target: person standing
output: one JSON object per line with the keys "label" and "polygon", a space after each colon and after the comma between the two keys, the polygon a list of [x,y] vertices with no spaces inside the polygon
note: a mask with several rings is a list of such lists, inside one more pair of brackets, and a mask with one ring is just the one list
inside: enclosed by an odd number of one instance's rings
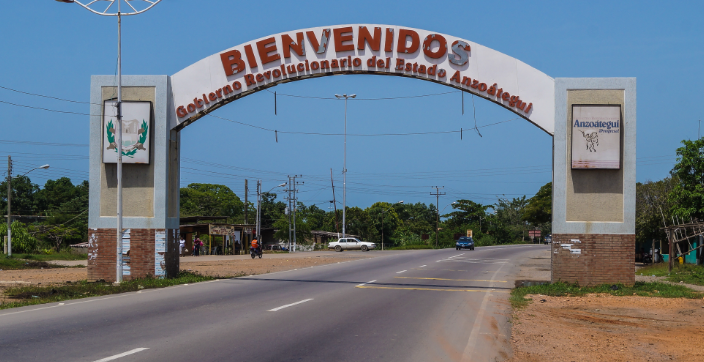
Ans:
{"label": "person standing", "polygon": [[180,237],[179,248],[180,252],[179,254],[180,256],[184,256],[185,240],[182,234]]}
{"label": "person standing", "polygon": [[194,242],[194,256],[198,257],[200,253],[200,249],[203,244],[199,237],[197,235],[196,238]]}

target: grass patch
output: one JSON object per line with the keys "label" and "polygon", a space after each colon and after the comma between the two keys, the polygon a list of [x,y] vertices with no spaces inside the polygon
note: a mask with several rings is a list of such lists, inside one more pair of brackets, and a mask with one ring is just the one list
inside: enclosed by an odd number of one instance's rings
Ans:
{"label": "grass patch", "polygon": [[616,296],[634,296],[672,298],[682,298],[699,299],[703,297],[704,293],[694,291],[686,287],[682,286],[656,282],[637,282],[631,287],[625,286],[620,284],[613,286],[608,284],[590,287],[581,287],[575,284],[557,283],[523,287],[519,287],[512,290],[510,298],[511,305],[515,308],[522,308],[528,305],[531,300],[524,297],[529,294],[539,294],[549,296],[567,297],[574,296],[583,296],[589,294],[608,294]]}
{"label": "grass patch", "polygon": [[161,288],[181,284],[194,283],[217,279],[214,277],[201,275],[193,272],[181,271],[178,278],[162,279],[151,277],[126,281],[117,286],[113,286],[112,283],[100,282],[92,282],[82,281],[70,284],[59,286],[28,286],[8,288],[4,293],[11,301],[0,304],[0,309],[5,309],[31,305],[59,302],[67,300],[109,295],[137,291],[143,289]]}
{"label": "grass patch", "polygon": [[87,254],[75,254],[68,252],[58,252],[60,253],[42,254],[13,254],[12,258],[32,260],[39,261],[64,260],[87,260]]}
{"label": "grass patch", "polygon": [[[65,268],[68,266],[57,265],[48,263],[44,261],[27,260],[23,259],[19,259],[12,257],[0,256],[0,270],[11,270],[34,269],[43,269],[56,268]],[[85,267],[81,265],[80,267]]]}
{"label": "grass patch", "polygon": [[635,274],[648,276],[652,275],[666,277],[667,281],[678,283],[681,282],[689,284],[704,286],[704,266],[700,265],[684,264],[676,264],[671,273],[668,273],[668,263],[659,263],[639,269]]}
{"label": "grass patch", "polygon": [[434,249],[434,246],[429,245],[425,244],[415,244],[413,245],[398,246],[385,250],[409,250],[428,249]]}

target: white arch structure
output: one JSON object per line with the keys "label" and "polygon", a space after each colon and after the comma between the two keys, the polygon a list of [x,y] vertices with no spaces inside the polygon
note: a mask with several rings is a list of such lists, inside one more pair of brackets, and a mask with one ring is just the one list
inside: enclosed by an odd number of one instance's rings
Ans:
{"label": "white arch structure", "polygon": [[554,79],[521,61],[471,41],[425,30],[379,24],[356,24],[310,28],[276,34],[238,45],[207,57],[189,66],[172,76],[173,98],[177,116],[171,126],[181,128],[224,104],[280,83],[339,74],[371,74],[409,77],[434,82],[469,92],[498,104],[531,122],[549,134],[553,134]]}
{"label": "white arch structure", "polygon": [[[611,283],[634,283],[633,258],[635,238],[635,149],[636,83],[634,78],[553,78],[519,60],[469,40],[430,31],[399,26],[371,24],[348,24],[301,29],[264,37],[231,47],[202,59],[171,76],[123,76],[123,101],[149,101],[152,107],[150,139],[143,144],[149,151],[147,164],[126,165],[124,180],[124,224],[135,253],[130,256],[130,276],[175,274],[179,268],[176,250],[179,221],[180,130],[212,111],[230,102],[281,83],[339,74],[369,74],[409,77],[445,85],[482,97],[511,111],[553,136],[553,279],[586,284]],[[103,162],[102,154],[107,150],[104,119],[111,111],[101,104],[114,97],[113,76],[93,76],[91,83],[91,114],[104,116],[91,116],[90,197],[90,238],[89,279],[114,280],[115,246],[115,177],[113,164]],[[572,108],[577,107],[617,106],[618,132],[609,128],[608,133],[620,140],[617,162],[610,161],[611,169],[573,169],[572,150],[573,121]]]}

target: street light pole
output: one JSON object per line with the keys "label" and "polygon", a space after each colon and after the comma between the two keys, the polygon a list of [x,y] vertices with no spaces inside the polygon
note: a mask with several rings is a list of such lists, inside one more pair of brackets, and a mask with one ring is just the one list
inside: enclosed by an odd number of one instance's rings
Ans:
{"label": "street light pole", "polygon": [[[11,157],[12,156],[8,155],[8,165],[7,188],[8,186],[7,195],[7,242],[6,246],[7,250],[7,255],[10,256],[12,255],[12,250],[11,227],[11,196],[12,190],[11,186],[12,176],[12,162]],[[46,169],[51,167],[47,164],[34,168],[21,175],[22,176],[26,175],[31,172],[37,169]]]}
{"label": "street light pole", "polygon": [[7,255],[11,257],[11,196],[12,190],[11,187],[11,183],[12,175],[11,177],[12,167],[12,162],[11,157],[12,156],[8,155],[8,164],[7,187],[7,239],[6,243]]}
{"label": "street light pole", "polygon": [[348,98],[355,98],[356,94],[349,95],[345,94],[341,95],[334,95],[339,99],[345,98],[344,130],[344,150],[343,173],[343,214],[342,233],[342,237],[345,238],[346,236],[346,175],[347,171],[346,166],[346,147],[347,125],[347,102]]}
{"label": "street light pole", "polygon": [[[84,4],[76,0],[57,0],[55,1],[66,3],[75,3],[87,10],[93,13],[103,16],[116,16],[118,25],[118,55],[117,76],[118,76],[116,113],[117,117],[116,141],[117,147],[117,207],[116,216],[117,220],[116,233],[117,254],[116,283],[120,283],[123,279],[122,240],[123,227],[122,188],[122,118],[121,105],[122,101],[121,84],[121,16],[137,15],[146,12],[162,0],[157,0],[145,1],[150,4],[144,10],[138,10],[131,4],[125,0],[104,0],[109,2],[108,6],[102,11],[94,10],[90,6],[97,2],[95,0],[88,3]],[[121,2],[124,1],[132,10],[125,13],[121,12]],[[109,12],[116,1],[117,3],[117,12],[113,13]]]}

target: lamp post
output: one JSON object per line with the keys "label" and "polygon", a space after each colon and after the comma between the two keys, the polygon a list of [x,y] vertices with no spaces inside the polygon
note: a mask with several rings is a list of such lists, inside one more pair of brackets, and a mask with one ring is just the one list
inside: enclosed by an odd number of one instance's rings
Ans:
{"label": "lamp post", "polygon": [[[12,163],[11,156],[8,156],[8,165],[7,188],[7,245],[6,243],[7,251],[7,255],[12,256],[11,221],[11,198],[12,190],[11,185],[12,175],[11,177],[12,169]],[[34,168],[19,176],[23,176],[37,169],[48,169],[50,166],[47,164]]]}
{"label": "lamp post", "polygon": [[[55,1],[66,3],[75,3],[87,10],[95,14],[103,16],[116,16],[118,27],[118,71],[117,102],[116,106],[117,122],[116,138],[117,150],[117,211],[116,215],[117,219],[116,235],[117,257],[116,284],[122,282],[123,277],[122,242],[122,155],[122,119],[121,104],[122,100],[121,87],[121,16],[137,15],[146,12],[162,0],[140,0],[149,4],[145,9],[137,10],[130,2],[131,0],[92,0],[84,4],[76,0],[57,0]],[[108,6],[102,11],[96,10],[90,7],[99,1],[101,2],[105,1],[109,2]],[[126,12],[121,12],[121,3],[124,2],[131,9]],[[117,11],[111,10],[117,1]]]}
{"label": "lamp post", "polygon": [[344,119],[345,123],[344,132],[344,150],[343,173],[343,214],[342,233],[342,237],[345,238],[346,236],[346,175],[347,171],[346,166],[346,146],[347,124],[347,102],[348,98],[355,98],[356,94],[349,95],[345,94],[341,95],[335,94],[338,99],[345,99],[345,114]]}

